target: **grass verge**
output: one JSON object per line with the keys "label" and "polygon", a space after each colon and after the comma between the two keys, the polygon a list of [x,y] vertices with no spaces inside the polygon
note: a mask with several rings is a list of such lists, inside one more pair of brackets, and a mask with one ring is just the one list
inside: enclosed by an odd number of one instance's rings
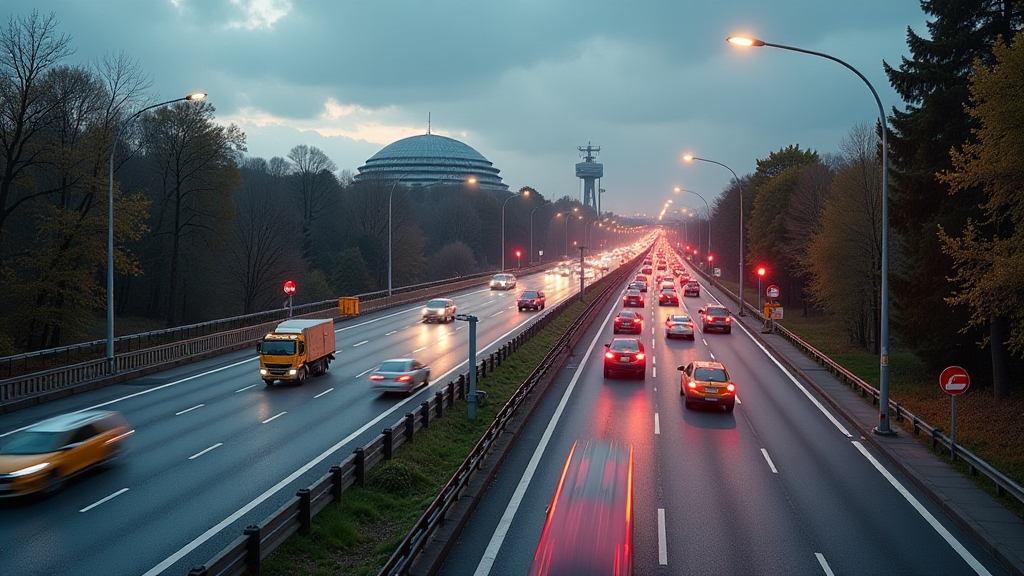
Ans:
{"label": "grass verge", "polygon": [[[308,534],[293,536],[261,564],[261,574],[273,576],[283,575],[312,576],[340,575],[369,576],[377,573],[425,510],[445,485],[493,420],[497,412],[539,364],[572,322],[583,313],[587,303],[576,302],[478,384],[488,395],[488,404],[478,410],[478,418],[473,422],[466,418],[468,407],[465,401],[457,401],[441,419],[431,421],[430,427],[417,433],[413,442],[404,444],[396,450],[392,460],[383,462],[367,473],[364,487],[352,487],[344,492],[339,503],[329,505],[314,518]],[[611,279],[604,279],[587,289],[590,294],[598,294]]]}

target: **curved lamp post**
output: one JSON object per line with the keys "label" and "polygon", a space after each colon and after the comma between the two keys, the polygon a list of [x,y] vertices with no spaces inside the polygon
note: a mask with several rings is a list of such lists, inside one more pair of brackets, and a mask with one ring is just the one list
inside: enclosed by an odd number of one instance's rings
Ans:
{"label": "curved lamp post", "polygon": [[555,205],[549,201],[546,201],[531,211],[530,220],[530,255],[528,259],[528,264],[532,264],[532,258],[534,254],[533,237],[533,217],[536,211],[544,207]]}
{"label": "curved lamp post", "polygon": [[743,197],[745,193],[743,186],[735,171],[731,168],[723,163],[713,160],[696,157],[688,154],[681,157],[686,161],[690,162],[695,161],[700,161],[715,164],[725,168],[731,172],[740,189],[739,206],[739,284],[740,304],[739,316],[745,316],[744,303],[744,266],[745,262],[744,239],[744,222]]}
{"label": "curved lamp post", "polygon": [[888,297],[888,252],[889,236],[888,213],[888,163],[887,124],[884,108],[875,89],[863,74],[845,61],[824,53],[783,45],[770,43],[754,38],[731,36],[726,41],[739,46],[758,47],[772,47],[820,57],[838,63],[857,75],[869,89],[878,108],[882,139],[882,237],[880,306],[881,310],[879,342],[880,351],[879,424],[872,431],[878,435],[889,436],[896,435],[890,426],[889,417],[889,377],[888,354],[889,334]]}
{"label": "curved lamp post", "polygon": [[529,198],[529,189],[524,189],[510,196],[502,203],[501,230],[501,271],[505,272],[505,207],[509,200],[521,196]]}
{"label": "curved lamp post", "polygon": [[107,319],[106,342],[106,355],[111,374],[116,373],[116,366],[114,359],[113,315],[114,308],[113,297],[113,280],[114,210],[113,178],[114,174],[114,157],[119,139],[124,129],[136,118],[145,112],[152,109],[183,101],[200,101],[207,97],[207,93],[197,92],[187,96],[166,101],[148,106],[137,111],[126,119],[117,129],[110,151],[108,173],[109,180],[108,193],[107,277]]}
{"label": "curved lamp post", "polygon": [[702,195],[694,191],[682,189],[679,187],[675,187],[674,192],[678,193],[685,192],[690,193],[695,195],[703,201],[706,207],[708,215],[708,243],[707,252],[712,254],[711,233],[711,214],[709,205]]}

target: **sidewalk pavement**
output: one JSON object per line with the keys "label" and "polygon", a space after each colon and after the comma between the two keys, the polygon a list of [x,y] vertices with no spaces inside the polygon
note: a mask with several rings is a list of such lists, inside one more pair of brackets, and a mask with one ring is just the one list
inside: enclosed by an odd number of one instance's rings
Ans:
{"label": "sidewalk pavement", "polygon": [[[878,423],[878,408],[836,378],[778,334],[761,334],[762,322],[749,314],[743,317],[733,317],[757,338],[792,372],[818,390],[833,407],[838,412],[851,422],[860,434],[873,445],[898,469],[945,511],[950,518],[990,553],[1013,575],[1024,576],[1024,521],[955,469],[907,431],[896,425],[897,436],[883,437],[870,432]],[[734,307],[735,301],[714,287],[715,296]]]}

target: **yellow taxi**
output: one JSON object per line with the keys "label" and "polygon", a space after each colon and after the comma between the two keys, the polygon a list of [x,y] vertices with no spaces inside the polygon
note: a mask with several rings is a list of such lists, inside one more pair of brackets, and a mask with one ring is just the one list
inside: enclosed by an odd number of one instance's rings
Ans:
{"label": "yellow taxi", "polygon": [[682,371],[680,393],[684,398],[684,406],[689,409],[700,403],[724,406],[726,412],[732,412],[735,406],[736,396],[736,388],[723,364],[711,361],[695,361],[683,366],[679,366],[678,370]]}
{"label": "yellow taxi", "polygon": [[0,497],[20,496],[39,492],[52,493],[61,489],[69,478],[115,459],[124,451],[124,440],[134,432],[120,414],[112,411],[87,410],[50,418],[11,435],[0,446]]}

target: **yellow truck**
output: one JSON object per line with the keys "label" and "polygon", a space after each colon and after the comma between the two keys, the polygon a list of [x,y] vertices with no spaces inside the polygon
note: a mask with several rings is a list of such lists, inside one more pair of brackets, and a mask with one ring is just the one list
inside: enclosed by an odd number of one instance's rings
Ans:
{"label": "yellow truck", "polygon": [[333,319],[296,319],[282,322],[257,345],[257,351],[260,355],[260,375],[268,386],[276,382],[302,384],[307,377],[314,377],[324,374],[327,370],[336,350]]}

